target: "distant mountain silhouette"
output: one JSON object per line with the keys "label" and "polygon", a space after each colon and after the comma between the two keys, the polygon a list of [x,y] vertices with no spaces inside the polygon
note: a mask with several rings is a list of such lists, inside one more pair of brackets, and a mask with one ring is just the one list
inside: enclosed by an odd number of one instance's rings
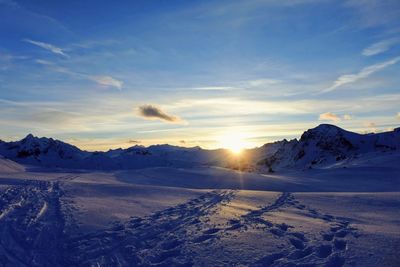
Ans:
{"label": "distant mountain silhouette", "polygon": [[[104,152],[92,152],[84,151],[70,144],[50,138],[43,137],[39,138],[30,134],[19,141],[11,142],[0,141],[0,155],[19,163],[30,165],[55,168],[90,169],[104,170],[123,169],[134,169],[159,166],[189,167],[193,166],[206,165],[230,166],[238,160],[226,149],[208,150],[197,147],[190,148],[167,145],[155,145],[147,147],[136,145],[126,149],[117,149]],[[328,166],[334,164],[349,162],[363,155],[373,153],[400,152],[400,127],[388,132],[373,134],[361,134],[350,132],[333,125],[322,124],[304,132],[299,140],[295,139],[290,141],[284,140],[266,144],[258,148],[250,149],[244,152],[241,161],[247,164],[275,169],[284,168],[309,168],[315,166]]]}

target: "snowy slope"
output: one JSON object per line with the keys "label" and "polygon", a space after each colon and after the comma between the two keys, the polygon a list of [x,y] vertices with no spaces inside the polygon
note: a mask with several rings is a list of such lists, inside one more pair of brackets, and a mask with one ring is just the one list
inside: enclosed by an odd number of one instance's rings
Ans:
{"label": "snowy slope", "polygon": [[347,131],[333,125],[323,124],[317,127],[304,132],[299,140],[283,141],[270,145],[271,149],[268,145],[264,146],[265,151],[263,159],[258,162],[262,165],[270,165],[274,168],[285,168],[289,167],[300,168],[321,167],[334,166],[339,163],[348,164],[365,156],[373,154],[379,157],[384,153],[391,154],[400,152],[400,128],[387,132],[375,134],[360,134]]}
{"label": "snowy slope", "polygon": [[5,157],[0,156],[0,173],[9,173],[22,172],[26,169],[23,166],[17,163],[10,160],[3,158]]}
{"label": "snowy slope", "polygon": [[23,164],[38,165],[49,167],[57,167],[61,166],[68,167],[76,167],[82,159],[86,158],[89,154],[72,145],[50,138],[44,138],[46,137],[39,138],[29,134],[26,137],[19,141],[13,142],[4,142],[0,141],[0,154],[7,158],[11,159]]}
{"label": "snowy slope", "polygon": [[189,148],[166,145],[156,145],[148,147],[138,146],[134,146],[127,149],[122,149],[110,150],[106,152],[91,152],[83,151],[76,147],[58,140],[43,137],[39,138],[30,134],[18,142],[6,142],[0,141],[0,155],[20,163],[30,165],[53,168],[88,169],[104,170],[127,169],[134,169],[160,166],[181,167],[190,167],[207,164],[211,164],[215,165],[220,164],[220,159],[226,159],[229,152],[225,150],[205,150],[198,147]]}
{"label": "snowy slope", "polygon": [[[99,180],[99,173],[73,174],[55,174],[47,180],[37,180],[37,173],[28,174],[30,179],[1,179],[0,196],[0,259],[3,266],[173,266],[269,266],[273,267],[302,266],[399,266],[398,247],[400,236],[398,229],[398,213],[400,205],[399,192],[373,193],[314,192],[292,192],[282,183],[280,192],[224,189],[214,190],[197,190],[164,186],[155,186],[120,183],[112,179],[111,173]],[[159,174],[165,174],[164,170],[160,170]]]}
{"label": "snowy slope", "polygon": [[[0,266],[226,266],[269,266],[274,267],[297,266],[399,266],[398,250],[400,239],[398,214],[400,205],[400,153],[382,146],[377,147],[355,149],[360,155],[350,161],[342,160],[349,168],[316,168],[306,171],[293,170],[271,174],[237,172],[227,168],[205,166],[189,168],[159,167],[101,172],[95,171],[49,172],[22,172],[0,173]],[[40,163],[57,151],[74,150],[71,158],[54,157],[52,163],[81,162],[86,165],[90,159],[97,164],[126,164],[143,164],[137,159],[144,158],[155,164],[160,158],[192,161],[213,156],[224,158],[223,151],[207,151],[196,148],[182,148],[169,146],[139,147],[95,153],[76,151],[65,143],[49,146],[48,139],[35,139],[36,152],[20,159]],[[289,162],[294,152],[292,145],[301,148],[302,140],[276,142],[250,151],[256,157],[282,153]],[[338,152],[352,152],[346,145],[331,150],[317,145],[316,137],[306,137],[307,141],[314,140],[314,145],[304,146],[306,153],[318,151],[318,156],[333,157]],[[384,134],[374,138],[390,143],[393,137]],[[22,151],[32,151],[25,141]],[[18,152],[17,148],[10,147],[9,151]],[[2,143],[2,149],[7,148],[7,144]]]}

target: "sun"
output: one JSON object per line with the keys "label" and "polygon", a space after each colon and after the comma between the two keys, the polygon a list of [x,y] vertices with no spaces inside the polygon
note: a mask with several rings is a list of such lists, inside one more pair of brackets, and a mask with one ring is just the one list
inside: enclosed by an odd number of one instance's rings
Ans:
{"label": "sun", "polygon": [[241,154],[241,153],[243,149],[243,147],[239,146],[233,146],[228,149],[232,152],[232,153],[237,155]]}
{"label": "sun", "polygon": [[231,153],[236,155],[240,155],[244,148],[245,148],[242,144],[236,143],[228,143],[230,144],[225,144],[223,147],[229,150],[230,150]]}
{"label": "sun", "polygon": [[221,136],[219,142],[219,146],[223,148],[229,149],[234,155],[240,155],[244,149],[250,147],[250,143],[246,141],[246,137],[242,134],[236,133],[228,133]]}

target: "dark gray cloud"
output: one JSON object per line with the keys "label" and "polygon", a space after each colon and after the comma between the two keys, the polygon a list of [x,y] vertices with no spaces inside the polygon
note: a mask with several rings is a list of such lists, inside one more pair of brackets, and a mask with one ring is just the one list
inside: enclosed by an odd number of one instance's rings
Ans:
{"label": "dark gray cloud", "polygon": [[147,119],[157,119],[168,122],[173,123],[180,123],[183,121],[177,116],[171,115],[166,113],[159,108],[159,107],[152,105],[143,105],[139,107],[139,115]]}

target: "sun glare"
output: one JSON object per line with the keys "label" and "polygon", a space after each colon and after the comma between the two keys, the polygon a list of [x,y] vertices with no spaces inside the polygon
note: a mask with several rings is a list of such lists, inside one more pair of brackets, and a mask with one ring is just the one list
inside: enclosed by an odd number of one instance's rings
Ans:
{"label": "sun glare", "polygon": [[246,141],[246,137],[242,134],[237,134],[233,133],[235,134],[226,134],[221,137],[219,142],[221,147],[224,148],[229,149],[233,154],[238,155],[246,148],[250,147],[251,145],[250,143]]}
{"label": "sun glare", "polygon": [[238,155],[239,154],[242,152],[243,148],[239,146],[233,146],[229,148],[231,151],[233,153]]}

